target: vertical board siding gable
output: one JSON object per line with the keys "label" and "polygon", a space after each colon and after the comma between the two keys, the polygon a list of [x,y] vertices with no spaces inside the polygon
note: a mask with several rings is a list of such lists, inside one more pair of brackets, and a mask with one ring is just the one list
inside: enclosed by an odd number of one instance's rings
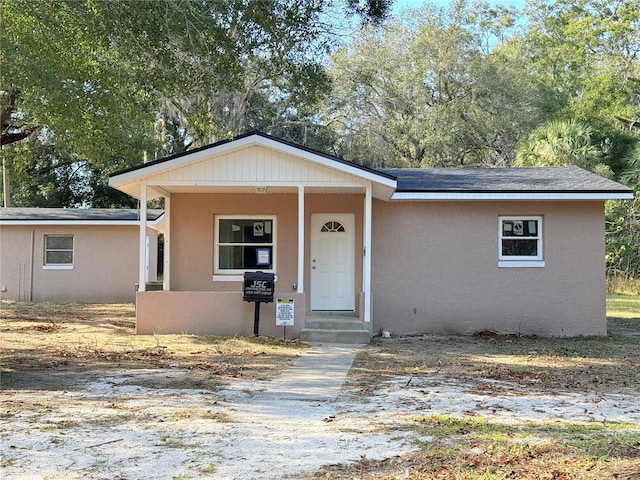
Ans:
{"label": "vertical board siding gable", "polygon": [[228,182],[249,183],[256,182],[301,182],[310,183],[317,182],[350,183],[360,180],[350,175],[331,168],[309,162],[300,158],[263,147],[253,147],[246,149],[238,150],[190,164],[155,175],[148,180],[159,181],[169,181]]}

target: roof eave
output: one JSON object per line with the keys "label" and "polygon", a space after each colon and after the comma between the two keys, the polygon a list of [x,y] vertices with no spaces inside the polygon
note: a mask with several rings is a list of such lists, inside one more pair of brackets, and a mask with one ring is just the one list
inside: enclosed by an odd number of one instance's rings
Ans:
{"label": "roof eave", "polygon": [[633,192],[629,191],[593,192],[521,192],[481,192],[447,191],[419,192],[397,191],[391,196],[391,201],[415,201],[419,200],[423,201],[434,200],[603,200],[621,200],[633,198]]}

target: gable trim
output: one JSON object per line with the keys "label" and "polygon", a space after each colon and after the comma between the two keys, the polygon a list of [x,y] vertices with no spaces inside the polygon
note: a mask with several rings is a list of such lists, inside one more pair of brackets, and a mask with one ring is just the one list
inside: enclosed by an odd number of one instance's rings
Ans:
{"label": "gable trim", "polygon": [[304,147],[296,145],[260,132],[250,132],[229,140],[225,140],[209,145],[133,167],[109,175],[109,184],[113,186],[126,184],[130,182],[140,181],[144,177],[148,177],[163,171],[173,169],[189,163],[196,162],[210,156],[223,154],[238,149],[258,145],[273,149],[326,167],[331,168],[374,182],[393,188],[397,187],[396,177],[390,174],[359,165]]}

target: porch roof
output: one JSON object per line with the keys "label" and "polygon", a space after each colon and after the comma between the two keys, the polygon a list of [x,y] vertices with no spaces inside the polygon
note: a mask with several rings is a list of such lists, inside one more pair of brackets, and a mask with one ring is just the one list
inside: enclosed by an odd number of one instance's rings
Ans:
{"label": "porch roof", "polygon": [[396,181],[393,175],[356,164],[258,132],[251,132],[234,138],[143,164],[111,174],[109,181],[110,185],[136,198],[140,197],[141,186],[145,184],[149,189],[148,199],[172,193],[252,193],[266,191],[270,193],[296,193],[299,186],[304,186],[305,191],[321,193],[364,193],[366,186],[372,186],[373,197],[389,199],[396,188]]}

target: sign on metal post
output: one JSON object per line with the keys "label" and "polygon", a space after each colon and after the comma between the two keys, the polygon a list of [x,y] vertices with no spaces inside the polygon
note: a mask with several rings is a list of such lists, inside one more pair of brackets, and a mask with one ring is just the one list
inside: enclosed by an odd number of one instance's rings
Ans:
{"label": "sign on metal post", "polygon": [[265,273],[258,271],[260,272],[245,272],[244,276],[243,293],[243,301],[265,302],[268,303],[273,302],[274,288],[274,273]]}
{"label": "sign on metal post", "polygon": [[266,273],[259,271],[257,272],[245,272],[243,286],[243,301],[255,302],[254,315],[254,334],[257,338],[259,331],[260,302],[269,303],[273,302],[275,274],[271,273]]}
{"label": "sign on metal post", "polygon": [[295,312],[294,303],[294,299],[278,298],[280,299],[276,299],[276,326],[283,326],[283,338],[286,339],[286,326],[294,326],[294,310]]}
{"label": "sign on metal post", "polygon": [[276,326],[294,326],[294,299],[278,298],[280,299],[276,299]]}

